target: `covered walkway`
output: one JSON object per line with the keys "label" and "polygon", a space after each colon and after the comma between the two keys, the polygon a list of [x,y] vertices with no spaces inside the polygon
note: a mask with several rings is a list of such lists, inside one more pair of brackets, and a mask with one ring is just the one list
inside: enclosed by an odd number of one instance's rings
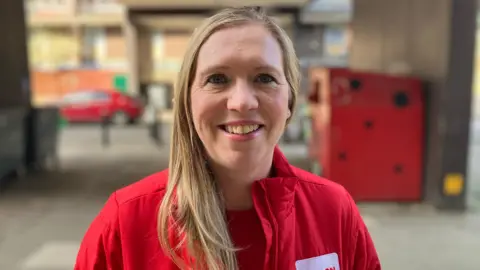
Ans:
{"label": "covered walkway", "polygon": [[[471,206],[465,211],[464,193],[450,197],[442,195],[444,176],[453,173],[464,174],[469,127],[474,36],[475,1],[434,0],[414,1],[378,0],[374,1],[354,0],[355,17],[352,22],[354,34],[351,67],[382,72],[401,68],[425,80],[432,88],[429,92],[428,160],[426,181],[428,194],[425,204],[360,204],[360,210],[377,246],[384,270],[405,270],[445,269],[480,270],[480,234],[480,117],[472,121],[469,157],[468,202]],[[0,194],[0,270],[63,270],[72,269],[80,241],[89,224],[113,191],[167,166],[168,149],[156,147],[150,142],[145,128],[114,129],[111,148],[103,149],[100,144],[101,140],[99,128],[84,126],[65,129],[62,135],[59,166],[57,170],[25,176]],[[1,109],[15,109],[22,113],[31,109],[28,82],[29,75],[25,42],[23,6],[19,0],[2,1],[0,20],[8,35],[8,42],[2,43],[1,52],[7,57],[1,73],[5,82],[2,86]],[[291,162],[301,167],[308,167],[304,146],[290,145],[283,147]],[[22,135],[24,116],[12,121],[13,126]],[[309,35],[309,26],[294,24],[295,32]],[[459,210],[455,212],[439,211],[428,204]],[[156,0],[123,0],[128,2],[161,3]],[[173,0],[164,3],[188,2]],[[132,60],[132,70],[138,68]],[[131,9],[128,16],[137,12]],[[11,27],[18,27],[12,32]]]}

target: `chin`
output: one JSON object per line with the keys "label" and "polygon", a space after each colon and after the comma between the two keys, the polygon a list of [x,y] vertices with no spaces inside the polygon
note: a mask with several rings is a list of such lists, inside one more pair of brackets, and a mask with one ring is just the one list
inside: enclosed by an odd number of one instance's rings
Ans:
{"label": "chin", "polygon": [[248,143],[247,144],[235,145],[231,145],[230,147],[220,150],[220,152],[222,152],[228,155],[234,156],[239,158],[255,156],[263,152],[263,147],[260,147],[260,144]]}
{"label": "chin", "polygon": [[218,149],[217,153],[222,153],[218,156],[223,156],[228,157],[232,160],[238,160],[238,162],[250,162],[264,158],[264,156],[271,152],[273,152],[274,146],[264,140],[260,140],[256,141],[253,141],[241,143],[230,143],[226,146],[222,148]]}
{"label": "chin", "polygon": [[218,161],[224,165],[229,167],[234,166],[241,166],[251,162],[257,159],[259,155],[259,147],[254,144],[247,144],[243,145],[234,145],[220,149],[217,152]]}

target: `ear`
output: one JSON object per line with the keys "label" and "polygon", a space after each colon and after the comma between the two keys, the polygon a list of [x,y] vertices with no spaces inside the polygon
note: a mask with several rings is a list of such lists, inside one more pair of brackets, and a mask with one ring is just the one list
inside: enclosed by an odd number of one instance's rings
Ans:
{"label": "ear", "polygon": [[287,119],[289,119],[292,115],[290,108],[287,113]]}

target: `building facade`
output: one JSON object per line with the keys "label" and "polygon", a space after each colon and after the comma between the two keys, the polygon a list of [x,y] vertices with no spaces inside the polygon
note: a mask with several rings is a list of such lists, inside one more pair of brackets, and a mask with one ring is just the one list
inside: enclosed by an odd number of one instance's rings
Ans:
{"label": "building facade", "polygon": [[25,0],[25,4],[28,33],[28,46],[31,75],[32,95],[33,103],[37,106],[41,106],[54,103],[66,93],[87,88],[117,88],[116,82],[125,80],[128,65],[127,61],[125,37],[123,30],[125,19],[125,8],[114,0]]}
{"label": "building facade", "polygon": [[[204,0],[170,0],[164,1],[144,0],[27,0],[30,47],[30,60],[32,69],[36,71],[47,70],[60,70],[80,68],[106,72],[123,74],[127,91],[133,94],[148,96],[149,90],[165,92],[156,96],[163,96],[162,107],[168,110],[171,106],[172,88],[191,32],[212,10],[219,7],[220,3]],[[274,15],[295,40],[297,51],[305,76],[310,65],[325,65],[342,66],[347,65],[349,30],[348,25],[351,15],[351,0],[320,0],[316,1],[280,0],[250,0],[242,4],[272,7]],[[61,82],[63,89],[73,88],[70,78],[70,84],[66,86]],[[223,5],[232,5],[227,0]]]}
{"label": "building facade", "polygon": [[35,70],[52,70],[70,68],[91,68],[125,70],[127,65],[126,49],[122,27],[124,19],[124,8],[114,0],[27,0],[26,5],[29,34],[29,51],[31,67]]}

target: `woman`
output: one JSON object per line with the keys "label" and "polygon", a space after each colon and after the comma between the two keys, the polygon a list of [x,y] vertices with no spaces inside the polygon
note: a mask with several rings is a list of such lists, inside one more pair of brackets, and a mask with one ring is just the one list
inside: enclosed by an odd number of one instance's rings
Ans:
{"label": "woman", "polygon": [[87,232],[80,248],[75,269],[80,270],[105,269],[160,270],[181,269],[249,269],[281,269],[378,270],[380,266],[373,243],[353,201],[346,191],[337,184],[291,166],[276,145],[294,110],[299,83],[299,72],[293,46],[286,33],[270,18],[258,10],[247,8],[225,9],[206,20],[193,34],[180,71],[174,97],[174,120],[169,169],[156,174],[114,193]]}

